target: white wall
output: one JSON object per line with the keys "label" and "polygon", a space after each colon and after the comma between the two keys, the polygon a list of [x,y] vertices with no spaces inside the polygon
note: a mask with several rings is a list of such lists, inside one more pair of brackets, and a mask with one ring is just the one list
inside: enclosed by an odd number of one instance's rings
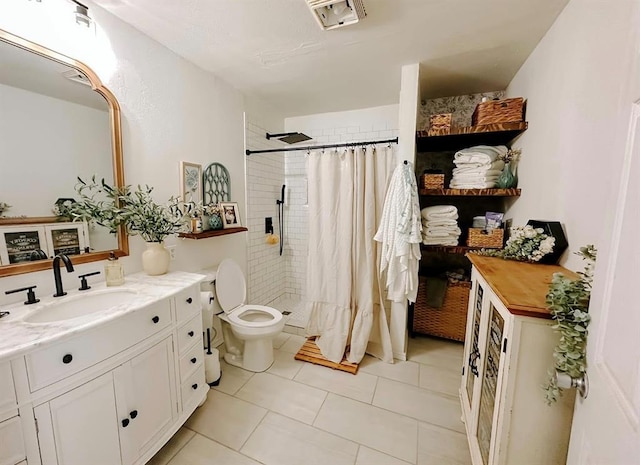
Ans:
{"label": "white wall", "polygon": [[[620,170],[631,102],[621,102],[632,61],[631,26],[629,20],[632,2],[609,2],[594,0],[572,0],[521,68],[508,87],[506,95],[527,97],[527,119],[530,127],[514,145],[523,149],[518,172],[522,195],[508,212],[514,219],[514,224],[524,224],[529,219],[560,220],[565,226],[571,251],[576,252],[581,246],[592,243],[602,246],[607,240],[607,224],[611,218]],[[583,265],[578,257],[568,253],[564,258],[565,266],[580,270]]]}
{"label": "white wall", "polygon": [[[56,7],[71,10],[71,4],[63,0],[53,0],[41,3],[18,0],[4,0],[0,6],[0,28],[80,59],[93,68],[118,99],[122,110],[125,179],[128,184],[148,184],[155,187],[154,196],[159,203],[179,193],[179,161],[184,160],[204,165],[216,161],[225,165],[230,171],[233,200],[245,206],[243,112],[245,103],[243,95],[228,84],[183,59],[143,34],[90,3],[90,13],[97,25],[96,37],[87,39],[68,14],[53,15],[49,9]],[[246,233],[194,241],[171,239],[177,246],[177,259],[171,265],[172,269],[194,271],[216,263],[226,257],[234,258],[246,272],[247,252]],[[44,272],[1,278],[0,287],[4,290],[27,284],[37,284],[40,294],[48,294],[53,287],[51,272]],[[131,256],[123,259],[126,274],[141,270],[140,255],[145,246],[138,237],[130,239]],[[72,275],[64,273],[66,287],[75,287],[77,273],[102,269],[102,262],[75,267],[78,271]],[[0,304],[20,300],[15,295],[9,300],[1,293]],[[246,223],[245,211],[241,220]]]}
{"label": "white wall", "polygon": [[[312,141],[305,142],[304,145],[318,145],[345,142],[390,139],[398,136],[398,125],[399,105],[394,105],[383,106],[349,111],[318,114],[285,119],[285,131],[290,132],[302,132],[312,137]],[[307,164],[305,152],[287,152],[285,156],[285,182],[289,191],[287,198],[286,215],[286,237],[287,280],[286,293],[305,298],[308,245],[308,209],[306,201]],[[394,355],[398,358],[404,358],[404,338],[394,338]],[[403,335],[405,326],[396,332]],[[393,145],[397,155],[397,145]]]}
{"label": "white wall", "polygon": [[[276,200],[280,198],[281,187],[285,181],[284,157],[282,152],[252,155],[246,158],[247,174],[247,225],[249,229],[248,274],[249,280],[248,293],[249,303],[267,305],[285,293],[285,257],[279,255],[279,244],[272,245],[266,244],[265,217],[271,217],[275,234],[278,234],[278,216]],[[281,148],[285,143],[275,140],[266,140],[265,133],[283,133],[283,118],[253,110],[246,116],[245,127],[246,147],[251,150]]]}

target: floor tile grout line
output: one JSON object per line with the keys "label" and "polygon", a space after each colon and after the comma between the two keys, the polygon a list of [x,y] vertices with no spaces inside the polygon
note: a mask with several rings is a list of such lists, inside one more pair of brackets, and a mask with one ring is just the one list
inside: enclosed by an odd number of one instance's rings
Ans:
{"label": "floor tile grout line", "polygon": [[[193,432],[194,433],[189,440],[186,441],[170,458],[166,463],[166,465],[170,465],[173,460],[179,453],[188,444],[194,439],[196,435],[200,435],[197,432],[185,426],[182,426],[186,429]],[[175,433],[173,437],[172,435],[172,439],[175,435]],[[164,444],[165,445],[168,443],[168,442]],[[163,444],[163,449],[164,447],[164,445]]]}
{"label": "floor tile grout line", "polygon": [[247,436],[247,437],[240,446],[237,451],[237,452],[250,458],[252,458],[240,452],[244,446],[254,433],[255,433],[259,426],[261,426],[264,422],[264,421],[267,416],[271,411],[272,410],[266,409],[265,408],[266,411],[260,420]]}

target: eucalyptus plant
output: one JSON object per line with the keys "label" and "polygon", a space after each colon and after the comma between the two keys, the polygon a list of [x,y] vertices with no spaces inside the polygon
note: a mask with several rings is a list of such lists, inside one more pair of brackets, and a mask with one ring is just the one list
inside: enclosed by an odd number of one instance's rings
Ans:
{"label": "eucalyptus plant", "polygon": [[549,379],[543,387],[547,404],[551,404],[557,401],[563,390],[557,384],[556,372],[565,373],[573,378],[578,378],[584,375],[586,371],[586,349],[588,330],[590,319],[588,311],[597,251],[593,244],[581,248],[576,254],[581,256],[587,262],[583,272],[578,272],[578,278],[574,280],[568,278],[561,273],[555,273],[546,298],[546,302],[553,318],[556,322],[553,329],[560,333],[560,340],[553,353],[554,365],[549,374]]}
{"label": "eucalyptus plant", "polygon": [[94,176],[87,183],[79,177],[75,189],[79,197],[78,201],[58,205],[56,214],[74,221],[86,221],[108,228],[110,232],[115,233],[120,225],[124,225],[129,235],[140,235],[146,242],[162,242],[166,237],[182,230],[185,223],[185,217],[189,216],[189,206],[181,205],[179,201],[172,196],[167,206],[155,203],[151,195],[153,188],[147,185],[143,186],[139,185],[134,189],[130,186],[117,187],[109,185],[103,178],[98,182]]}

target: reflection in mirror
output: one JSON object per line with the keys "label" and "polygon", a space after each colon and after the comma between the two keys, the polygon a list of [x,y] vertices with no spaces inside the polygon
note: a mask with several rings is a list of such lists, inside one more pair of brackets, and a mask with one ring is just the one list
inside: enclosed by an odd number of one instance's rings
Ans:
{"label": "reflection in mirror", "polygon": [[[122,231],[116,236],[103,227],[78,223],[61,223],[62,219],[54,216],[53,209],[57,200],[73,198],[78,177],[89,178],[94,175],[113,185],[123,185],[118,102],[86,66],[0,30],[0,167],[0,202],[9,205],[0,215],[0,276],[48,268],[52,255],[65,251],[78,256],[73,259],[75,264],[107,258],[109,250],[119,250],[119,256],[128,253],[128,244]],[[43,260],[43,255],[36,250],[42,250],[48,258]]]}

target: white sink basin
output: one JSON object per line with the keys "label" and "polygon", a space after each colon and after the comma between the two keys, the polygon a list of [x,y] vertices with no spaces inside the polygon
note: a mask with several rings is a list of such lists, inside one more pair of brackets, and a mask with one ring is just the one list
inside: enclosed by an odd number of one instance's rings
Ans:
{"label": "white sink basin", "polygon": [[138,292],[128,289],[114,289],[108,290],[94,291],[90,293],[63,298],[61,302],[55,302],[27,316],[23,321],[30,323],[46,323],[71,319],[81,317],[112,308],[116,306],[130,301]]}

